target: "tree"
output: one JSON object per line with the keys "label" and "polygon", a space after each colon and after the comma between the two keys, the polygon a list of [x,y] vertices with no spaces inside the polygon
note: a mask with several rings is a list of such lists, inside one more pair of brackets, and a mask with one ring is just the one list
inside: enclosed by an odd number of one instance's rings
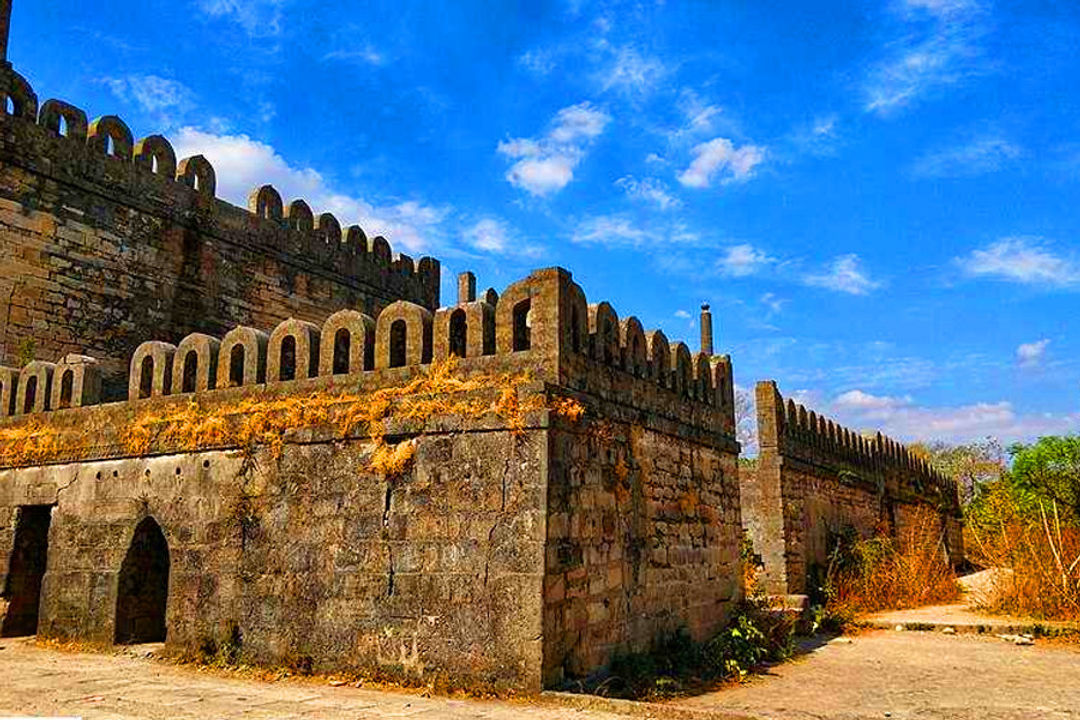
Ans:
{"label": "tree", "polygon": [[752,453],[756,454],[758,446],[756,428],[756,406],[752,393],[744,388],[736,387],[735,398],[736,438],[742,447],[741,455],[745,457]]}
{"label": "tree", "polygon": [[1031,444],[1016,443],[1008,448],[1012,459],[1012,466],[1009,475],[1010,482],[1020,491],[1031,493],[1054,502],[1070,515],[1073,522],[1080,522],[1080,435],[1046,436]]}
{"label": "tree", "polygon": [[908,447],[914,454],[930,463],[935,469],[956,481],[959,489],[961,502],[966,505],[977,495],[980,487],[999,480],[1006,468],[1005,455],[1000,443],[994,438],[987,439],[963,445],[950,445],[944,442],[916,443]]}

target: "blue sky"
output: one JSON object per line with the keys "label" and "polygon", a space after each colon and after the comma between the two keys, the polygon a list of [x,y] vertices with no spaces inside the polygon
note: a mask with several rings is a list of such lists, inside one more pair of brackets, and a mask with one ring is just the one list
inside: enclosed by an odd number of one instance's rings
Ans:
{"label": "blue sky", "polygon": [[94,115],[119,114],[139,137],[161,131],[183,155],[205,153],[217,169],[219,195],[241,205],[248,191],[262,182],[388,238],[396,250],[443,260],[443,302],[452,301],[453,273],[472,268],[481,287],[501,288],[537,266],[569,267],[588,295],[694,346],[700,302],[712,303],[720,352],[731,352],[741,387],[766,377],[854,428],[881,427],[902,439],[935,438],[958,441],[994,435],[1010,440],[1080,429],[1080,339],[1075,331],[1080,298],[1080,3],[923,0],[474,3],[318,2],[307,0],[154,0],[55,4],[15,0],[10,58],[44,98],[61,97]]}

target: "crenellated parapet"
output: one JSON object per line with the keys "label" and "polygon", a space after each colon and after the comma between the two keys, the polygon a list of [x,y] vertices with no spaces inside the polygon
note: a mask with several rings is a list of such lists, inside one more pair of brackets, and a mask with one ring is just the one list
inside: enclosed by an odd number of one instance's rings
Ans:
{"label": "crenellated parapet", "polygon": [[927,461],[917,456],[903,444],[878,432],[868,435],[848,429],[789,398],[783,398],[774,381],[762,381],[756,385],[756,398],[758,417],[759,445],[763,451],[776,451],[784,458],[795,458],[814,465],[833,468],[847,477],[860,479],[898,494],[934,497],[959,510],[958,489],[954,481],[933,468]]}
{"label": "crenellated parapet", "polygon": [[[243,390],[308,391],[317,387],[394,382],[433,363],[459,359],[464,370],[528,371],[534,379],[619,406],[629,413],[648,412],[699,429],[734,447],[734,400],[730,358],[692,355],[683,342],[669,343],[660,331],[645,333],[636,317],[621,320],[607,302],[589,306],[583,292],[565,269],[551,268],[537,271],[498,294],[490,291],[482,298],[432,312],[418,304],[400,300],[373,317],[356,310],[340,310],[319,324],[293,318],[265,331],[241,325],[219,338],[202,333],[192,333],[175,345],[157,339],[140,344],[131,357],[128,376],[128,404],[169,397]],[[70,354],[59,363],[32,362],[22,369],[0,368],[1,416],[27,416],[100,403],[100,384],[93,359]]]}
{"label": "crenellated parapet", "polygon": [[303,268],[337,276],[385,290],[387,296],[407,299],[433,310],[439,303],[440,264],[428,256],[415,261],[407,255],[394,253],[388,241],[379,235],[370,239],[358,225],[343,228],[332,213],[315,214],[305,201],[297,199],[285,204],[275,188],[267,184],[251,191],[247,208],[239,208],[216,197],[218,181],[213,165],[202,155],[178,159],[172,145],[162,135],[151,135],[136,141],[129,127],[118,116],[106,115],[89,122],[86,112],[68,103],[51,98],[40,105],[28,81],[10,68],[0,68],[0,160],[94,193],[212,235],[224,242],[242,245]]}

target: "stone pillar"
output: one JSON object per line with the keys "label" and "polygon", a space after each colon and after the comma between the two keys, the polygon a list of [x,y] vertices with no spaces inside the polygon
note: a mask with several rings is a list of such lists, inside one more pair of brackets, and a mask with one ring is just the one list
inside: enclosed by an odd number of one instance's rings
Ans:
{"label": "stone pillar", "polygon": [[709,305],[704,303],[701,307],[700,326],[700,352],[710,357],[714,353],[713,342],[713,335],[712,318]]}
{"label": "stone pillar", "polygon": [[12,5],[12,0],[0,0],[0,65],[6,63],[8,59],[7,55]]}
{"label": "stone pillar", "polygon": [[476,301],[476,276],[471,272],[467,271],[458,274],[458,292],[457,305],[463,305]]}

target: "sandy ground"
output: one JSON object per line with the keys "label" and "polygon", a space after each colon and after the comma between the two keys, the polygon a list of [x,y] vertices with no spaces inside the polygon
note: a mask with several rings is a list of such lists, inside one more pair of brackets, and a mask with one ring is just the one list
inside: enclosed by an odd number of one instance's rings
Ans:
{"label": "sandy ground", "polygon": [[[894,718],[900,720],[1019,720],[1080,719],[1080,646],[1039,641],[1033,646],[1017,646],[992,636],[875,630],[850,638],[839,638],[820,645],[803,656],[741,686],[678,701],[675,705],[712,713],[733,713],[769,720]],[[0,715],[60,715],[127,720],[217,718],[319,718],[329,720],[364,718],[491,718],[523,718],[613,720],[620,716],[604,708],[583,710],[547,703],[473,701],[342,687],[313,682],[264,682],[205,672],[133,656],[64,652],[36,647],[31,639],[0,639]],[[638,707],[637,717],[677,717],[680,711],[670,705],[662,710]]]}
{"label": "sandy ground", "polygon": [[820,718],[851,720],[869,718],[965,720],[1043,720],[1080,717],[1080,647],[1039,641],[1034,646],[1018,646],[989,635],[950,635],[938,633],[874,630],[849,638],[837,638],[793,662],[774,667],[770,674],[735,688],[681,701],[683,705],[739,711],[767,720],[805,720]]}

